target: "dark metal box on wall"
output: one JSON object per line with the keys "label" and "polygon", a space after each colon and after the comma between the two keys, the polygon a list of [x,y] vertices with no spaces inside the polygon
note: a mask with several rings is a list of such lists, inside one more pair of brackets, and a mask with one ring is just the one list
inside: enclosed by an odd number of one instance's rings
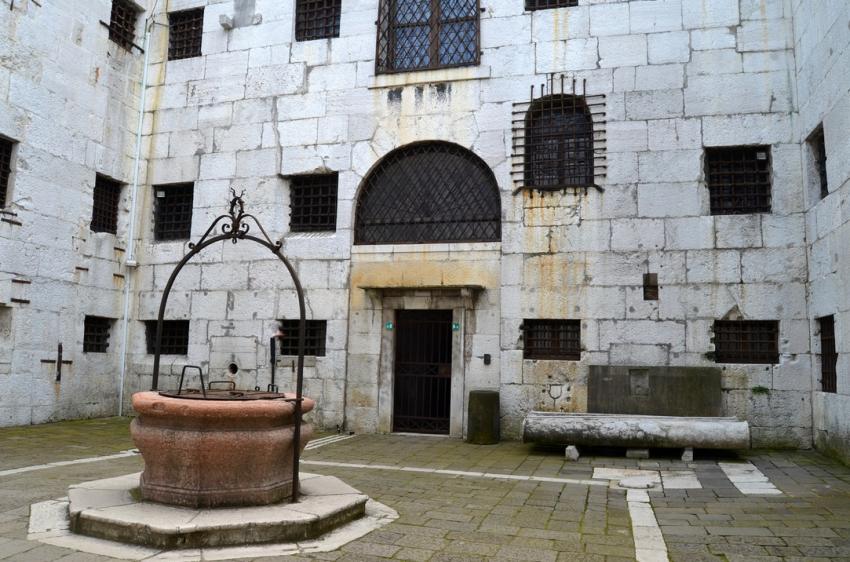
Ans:
{"label": "dark metal box on wall", "polygon": [[684,416],[722,416],[721,370],[717,368],[689,367],[616,366],[590,366],[588,385],[588,413],[599,413]]}

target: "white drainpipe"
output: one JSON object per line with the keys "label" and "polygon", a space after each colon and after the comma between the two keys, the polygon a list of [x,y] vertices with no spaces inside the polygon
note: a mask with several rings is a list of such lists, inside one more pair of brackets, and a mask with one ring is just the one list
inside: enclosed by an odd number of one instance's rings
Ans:
{"label": "white drainpipe", "polygon": [[137,211],[137,199],[140,169],[143,122],[144,120],[151,31],[153,24],[153,13],[145,25],[143,72],[142,76],[136,137],[136,145],[131,197],[130,221],[128,232],[127,254],[125,264],[127,271],[127,276],[125,280],[122,325],[122,337],[118,402],[118,415],[123,416],[123,396],[126,371],[128,350],[129,312],[131,296],[130,290],[131,284],[131,270],[137,266],[134,241]]}

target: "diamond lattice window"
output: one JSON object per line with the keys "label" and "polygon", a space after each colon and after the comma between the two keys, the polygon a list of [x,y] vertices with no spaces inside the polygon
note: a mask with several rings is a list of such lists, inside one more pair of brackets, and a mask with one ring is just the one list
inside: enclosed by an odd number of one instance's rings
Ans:
{"label": "diamond lattice window", "polygon": [[84,320],[84,332],[83,349],[84,353],[95,352],[102,353],[108,351],[110,331],[113,321],[112,319],[108,318],[93,316],[86,316]]}
{"label": "diamond lattice window", "polygon": [[778,321],[750,320],[714,321],[715,363],[777,364],[779,359],[778,344],[779,325]]}
{"label": "diamond lattice window", "polygon": [[580,360],[581,351],[580,320],[550,319],[525,319],[522,324],[524,348],[523,355],[524,359]]}
{"label": "diamond lattice window", "polygon": [[14,146],[14,142],[4,138],[0,138],[0,208],[5,208],[11,172],[11,168],[12,154]]}
{"label": "diamond lattice window", "polygon": [[341,0],[296,0],[296,41],[302,41],[339,37],[340,29]]}
{"label": "diamond lattice window", "polygon": [[117,230],[118,205],[122,186],[118,182],[97,174],[96,178],[93,196],[93,209],[90,229],[95,232],[105,232],[116,234]]}
{"label": "diamond lattice window", "polygon": [[379,11],[376,68],[377,73],[386,73],[474,65],[479,63],[479,9],[478,0],[382,0]]}
{"label": "diamond lattice window", "polygon": [[364,181],[357,204],[355,234],[355,244],[458,242],[500,241],[500,198],[497,184],[490,168],[473,153],[459,146],[442,142],[426,142],[413,144],[394,150],[381,160]]}
{"label": "diamond lattice window", "polygon": [[554,95],[535,100],[531,105],[526,115],[524,186],[535,189],[556,190],[572,187],[587,187],[594,184],[594,147],[593,122],[587,106],[582,97],[569,95]]}
{"label": "diamond lattice window", "polygon": [[135,5],[130,0],[113,0],[112,7],[109,30],[109,39],[128,50],[132,49],[135,39],[135,33],[136,23],[139,11]]}
{"label": "diamond lattice window", "polygon": [[[304,354],[307,356],[325,356],[326,351],[326,332],[327,322],[324,320],[306,320],[305,333],[305,343]],[[280,328],[284,335],[283,337],[279,338],[280,352],[281,355],[290,356],[298,355],[299,324],[300,320],[280,320]]]}
{"label": "diamond lattice window", "polygon": [[574,7],[578,5],[578,0],[525,0],[525,9],[530,11],[548,9],[566,7]]}
{"label": "diamond lattice window", "polygon": [[711,215],[766,213],[771,212],[771,182],[770,149],[766,146],[744,146],[740,147],[718,147],[705,149],[706,179],[710,194]]}
{"label": "diamond lattice window", "polygon": [[201,56],[201,52],[203,32],[204,8],[199,8],[168,13],[169,27],[169,41],[168,60],[176,60]]}
{"label": "diamond lattice window", "polygon": [[321,231],[334,231],[336,227],[336,219],[338,184],[338,173],[321,174],[294,176],[290,177],[290,230],[294,232]]}
{"label": "diamond lattice window", "polygon": [[190,238],[192,216],[194,183],[160,186],[154,186],[155,204],[154,230],[155,240],[161,241],[186,239]]}
{"label": "diamond lattice window", "polygon": [[[188,320],[164,320],[163,324],[161,342],[161,355],[185,355],[188,353],[189,331],[190,324]],[[156,348],[157,320],[145,321],[147,352],[149,354],[155,354]]]}

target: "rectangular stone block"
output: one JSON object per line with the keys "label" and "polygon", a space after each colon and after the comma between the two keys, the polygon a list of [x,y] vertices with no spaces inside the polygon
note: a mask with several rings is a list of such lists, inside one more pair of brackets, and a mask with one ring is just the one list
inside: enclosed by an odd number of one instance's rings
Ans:
{"label": "rectangular stone block", "polygon": [[638,91],[625,93],[626,105],[626,114],[630,120],[657,119],[676,117],[681,116],[683,112],[683,97],[681,89],[657,90],[644,92]]}
{"label": "rectangular stone block", "polygon": [[681,0],[642,0],[629,2],[630,33],[654,33],[682,29],[682,4]]}
{"label": "rectangular stone block", "polygon": [[689,33],[685,31],[676,31],[664,33],[654,33],[647,36],[648,50],[648,60],[650,64],[659,64],[683,62],[688,62],[690,58]]}
{"label": "rectangular stone block", "polygon": [[599,50],[599,67],[639,66],[647,64],[647,44],[645,35],[628,35],[624,36],[606,36],[598,38]]}

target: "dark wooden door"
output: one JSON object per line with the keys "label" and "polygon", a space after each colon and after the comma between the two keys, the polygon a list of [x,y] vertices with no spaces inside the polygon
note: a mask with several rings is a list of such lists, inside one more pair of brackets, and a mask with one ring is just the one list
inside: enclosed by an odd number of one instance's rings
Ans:
{"label": "dark wooden door", "polygon": [[393,431],[444,434],[449,434],[452,344],[452,310],[397,310],[396,315]]}

